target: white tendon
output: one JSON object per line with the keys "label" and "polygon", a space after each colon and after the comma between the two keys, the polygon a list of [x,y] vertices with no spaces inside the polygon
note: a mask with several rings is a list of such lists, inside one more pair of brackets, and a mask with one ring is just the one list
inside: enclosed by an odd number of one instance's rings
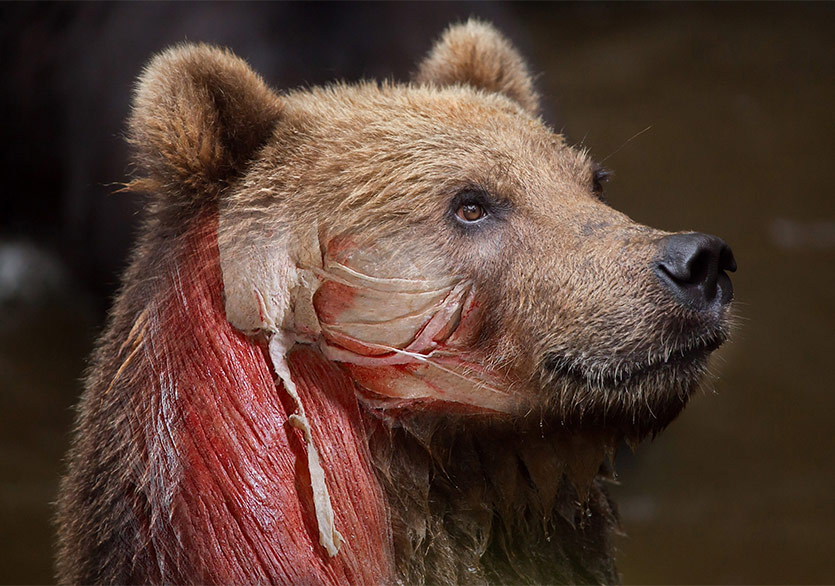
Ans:
{"label": "white tendon", "polygon": [[344,540],[339,531],[335,528],[334,513],[324,474],[312,436],[309,422],[299,395],[290,373],[286,355],[295,342],[294,337],[282,331],[274,333],[269,344],[269,351],[275,371],[286,391],[296,404],[297,412],[289,417],[289,424],[302,431],[306,443],[309,471],[319,534],[319,541],[331,557],[335,556]]}

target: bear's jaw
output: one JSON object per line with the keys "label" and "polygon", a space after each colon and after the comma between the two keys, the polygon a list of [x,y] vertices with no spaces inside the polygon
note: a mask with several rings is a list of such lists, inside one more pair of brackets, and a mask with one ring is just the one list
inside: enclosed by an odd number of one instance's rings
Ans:
{"label": "bear's jaw", "polygon": [[586,385],[591,389],[619,389],[639,384],[646,379],[671,369],[687,372],[688,370],[701,371],[704,367],[710,354],[721,346],[727,339],[727,333],[721,330],[702,335],[666,349],[659,349],[657,353],[637,357],[613,357],[608,361],[588,364],[578,359],[573,359],[560,354],[548,354],[544,360],[542,367],[544,378],[549,379],[567,378]]}
{"label": "bear's jaw", "polygon": [[708,371],[709,356],[727,340],[728,334],[725,327],[696,335],[674,346],[644,353],[640,356],[612,356],[602,359],[584,361],[558,353],[546,354],[539,371],[539,385],[545,407],[546,417],[555,418],[571,429],[608,429],[622,434],[631,441],[638,442],[661,431],[679,415],[692,395],[702,383]]}

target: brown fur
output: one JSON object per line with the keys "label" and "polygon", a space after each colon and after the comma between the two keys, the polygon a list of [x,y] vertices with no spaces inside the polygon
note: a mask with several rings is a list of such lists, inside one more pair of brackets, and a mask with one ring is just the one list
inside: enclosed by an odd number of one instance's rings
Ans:
{"label": "brown fur", "polygon": [[505,95],[519,103],[530,113],[536,115],[539,111],[539,97],[534,88],[527,66],[519,54],[503,37],[496,35],[491,26],[473,19],[463,25],[449,28],[421,65],[415,76],[417,82],[443,86],[462,84]]}
{"label": "brown fur", "polygon": [[[174,270],[166,263],[191,220],[220,206],[228,222],[218,238],[221,251],[242,241],[258,249],[277,234],[300,233],[314,225],[320,243],[350,237],[361,247],[382,251],[395,272],[404,258],[424,272],[468,282],[478,294],[484,315],[470,345],[485,366],[498,373],[517,406],[512,413],[488,414],[419,403],[391,410],[362,402],[371,459],[386,496],[396,571],[390,579],[405,583],[616,582],[611,540],[618,519],[601,483],[616,442],[622,438],[637,441],[664,428],[679,412],[701,378],[708,352],[725,338],[726,314],[713,319],[680,305],[661,287],[651,269],[663,233],[641,226],[597,200],[592,192],[594,164],[584,152],[574,149],[537,119],[538,99],[526,66],[516,51],[490,25],[472,22],[450,29],[419,68],[414,84],[335,85],[276,96],[245,64],[227,52],[204,46],[177,47],[157,57],[140,79],[129,129],[141,175],[133,185],[153,192],[148,222],[90,370],[59,505],[59,578],[63,581],[154,580],[154,576],[125,572],[146,544],[137,542],[123,486],[154,483],[141,450],[154,454],[158,446],[137,447],[129,430],[143,414],[124,405],[153,389],[147,379],[120,377],[132,338],[151,335],[142,322],[161,273]],[[452,218],[449,201],[468,188],[489,194],[498,212],[476,231],[465,232]],[[153,521],[159,502],[142,503]],[[160,498],[175,488],[162,486]]]}

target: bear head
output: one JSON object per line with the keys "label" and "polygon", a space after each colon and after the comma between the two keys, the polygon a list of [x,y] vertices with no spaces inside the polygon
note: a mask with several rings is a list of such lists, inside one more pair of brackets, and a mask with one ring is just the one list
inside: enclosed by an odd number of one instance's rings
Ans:
{"label": "bear head", "polygon": [[474,21],[447,31],[407,85],[367,82],[275,94],[239,59],[223,50],[201,45],[181,46],[156,57],[140,79],[130,128],[143,174],[137,184],[167,194],[158,211],[176,225],[184,211],[210,200],[218,203],[218,240],[227,318],[237,329],[275,341],[274,351],[283,355],[295,344],[313,344],[350,373],[365,404],[395,418],[442,410],[558,420],[562,426],[610,428],[635,440],[661,429],[677,415],[704,375],[708,355],[727,338],[732,288],[726,273],[735,269],[731,250],[718,238],[692,233],[671,234],[639,225],[605,203],[602,185],[606,173],[588,156],[542,122],[530,74],[517,52],[490,26]]}

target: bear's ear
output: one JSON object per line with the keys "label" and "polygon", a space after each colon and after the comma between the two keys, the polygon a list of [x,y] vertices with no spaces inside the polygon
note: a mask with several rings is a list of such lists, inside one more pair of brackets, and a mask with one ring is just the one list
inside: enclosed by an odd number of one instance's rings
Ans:
{"label": "bear's ear", "polygon": [[250,68],[245,62],[226,50],[205,45],[180,45],[157,55],[146,68],[138,81],[129,126],[129,140],[135,148],[135,160],[142,175],[135,183],[142,189],[169,189],[190,198],[216,195],[229,179],[241,172],[251,157],[270,137],[279,118],[281,101]]}
{"label": "bear's ear", "polygon": [[518,51],[490,24],[471,18],[467,23],[450,26],[420,65],[415,77],[416,82],[439,85],[466,84],[489,91],[501,93],[516,101],[532,114],[539,114],[539,99],[527,66]]}

